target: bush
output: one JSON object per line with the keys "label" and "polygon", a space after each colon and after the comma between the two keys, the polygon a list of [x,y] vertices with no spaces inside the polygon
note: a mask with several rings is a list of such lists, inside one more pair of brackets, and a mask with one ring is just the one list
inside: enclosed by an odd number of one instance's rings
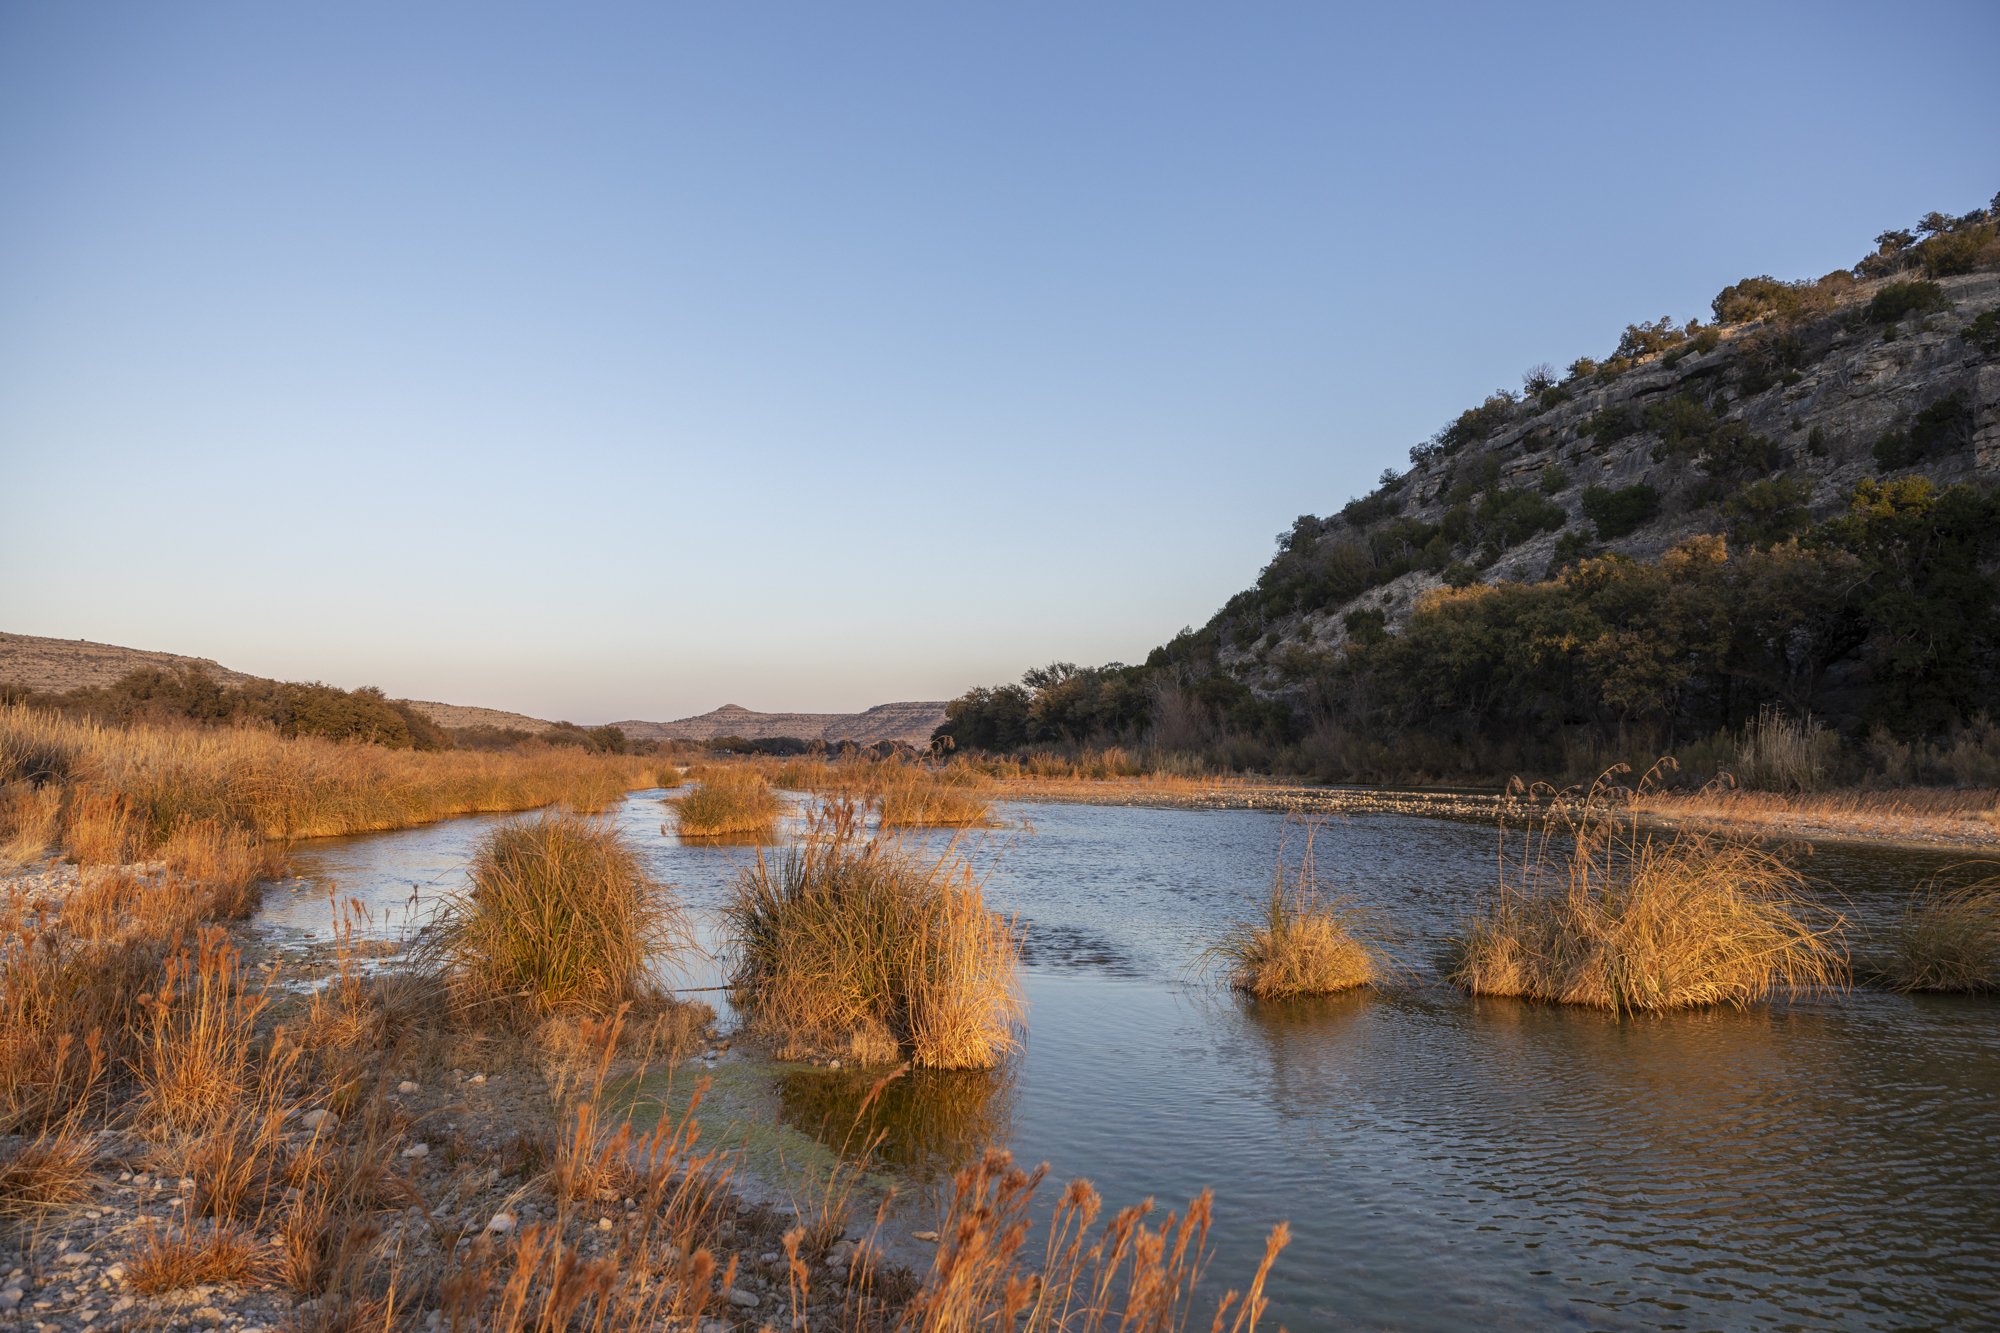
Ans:
{"label": "bush", "polygon": [[2000,309],[1986,311],[1969,323],[1961,333],[1962,339],[1976,347],[1986,355],[2000,354]]}
{"label": "bush", "polygon": [[1895,324],[1914,314],[1921,315],[1950,309],[1951,303],[1937,283],[1926,281],[1909,281],[1889,284],[1878,291],[1861,313],[1865,322],[1880,324]]}
{"label": "bush", "polygon": [[1649,484],[1641,483],[1615,490],[1598,485],[1587,486],[1582,497],[1582,510],[1596,524],[1598,540],[1611,540],[1627,535],[1656,516],[1660,508],[1659,492]]}
{"label": "bush", "polygon": [[1541,470],[1538,486],[1543,495],[1552,496],[1559,493],[1569,485],[1569,475],[1567,469],[1557,463],[1550,463]]}
{"label": "bush", "polygon": [[1568,388],[1560,384],[1555,384],[1541,390],[1537,397],[1538,404],[1545,411],[1573,400],[1574,395]]}
{"label": "bush", "polygon": [[1892,430],[1879,438],[1871,451],[1879,470],[1888,471],[1914,466],[1930,457],[1964,447],[1970,443],[1976,413],[1960,398],[1955,396],[1937,401],[1920,411],[1907,432]]}
{"label": "bush", "polygon": [[1684,330],[1674,325],[1669,317],[1662,316],[1658,321],[1628,324],[1614,353],[1616,359],[1633,359],[1671,349],[1684,341],[1691,330]]}
{"label": "bush", "polygon": [[665,799],[676,815],[676,833],[682,837],[709,837],[729,835],[762,835],[772,827],[782,807],[757,770],[706,767],[690,772],[700,783],[689,795]]}
{"label": "bush", "polygon": [[1640,419],[1629,407],[1619,405],[1604,408],[1593,414],[1580,429],[1579,433],[1596,439],[1600,447],[1636,433],[1642,428]]}
{"label": "bush", "polygon": [[1913,254],[1927,276],[1932,278],[1968,273],[1981,266],[2000,260],[2000,228],[1989,222],[1954,227],[1933,236],[1914,247]]}
{"label": "bush", "polygon": [[1736,521],[1734,535],[1739,542],[1770,545],[1805,531],[1811,525],[1806,505],[1810,497],[1810,489],[1796,480],[1782,476],[1749,484],[1718,506],[1722,515]]}
{"label": "bush", "polygon": [[1711,302],[1712,312],[1719,324],[1741,324],[1766,316],[1774,316],[1784,323],[1796,323],[1829,310],[1840,287],[1831,278],[1782,282],[1766,275],[1745,279],[1722,290]]}
{"label": "bush", "polygon": [[1596,549],[1589,535],[1581,530],[1571,530],[1562,534],[1553,549],[1549,571],[1551,575],[1569,565],[1592,556]]}

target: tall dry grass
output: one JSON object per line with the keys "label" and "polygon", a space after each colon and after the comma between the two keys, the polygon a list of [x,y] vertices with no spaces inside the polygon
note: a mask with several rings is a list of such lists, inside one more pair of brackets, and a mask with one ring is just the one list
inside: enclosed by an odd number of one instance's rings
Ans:
{"label": "tall dry grass", "polygon": [[2000,878],[1990,878],[1953,888],[1935,887],[1910,903],[1896,933],[1889,977],[1896,988],[1908,991],[1975,992],[2000,991]]}
{"label": "tall dry grass", "polygon": [[600,801],[607,789],[632,790],[651,784],[655,762],[638,756],[591,755],[572,747],[542,747],[504,753],[402,751],[249,730],[103,726],[17,705],[0,706],[0,782],[8,791],[0,843],[18,838],[32,826],[50,834],[40,796],[19,794],[23,782],[35,793],[53,783],[71,795],[63,817],[94,859],[122,837],[140,854],[160,845],[184,819],[222,821],[267,841],[403,828],[456,816]]}
{"label": "tall dry grass", "polygon": [[852,803],[836,803],[816,814],[800,841],[771,859],[762,854],[740,874],[724,911],[737,961],[732,984],[758,1025],[787,1041],[846,1047],[871,1024],[883,1025],[920,1065],[954,1069],[991,1065],[1015,1047],[1022,1005],[1013,924],[988,909],[972,867],[953,845],[931,857],[894,840],[861,838],[859,811]]}
{"label": "tall dry grass", "polygon": [[989,822],[991,802],[983,782],[966,781],[964,769],[955,773],[933,774],[925,770],[907,769],[902,779],[886,786],[877,800],[881,824],[891,827],[974,827]]}
{"label": "tall dry grass", "polygon": [[1773,706],[1766,706],[1746,726],[1737,747],[1733,776],[1741,786],[1759,790],[1805,792],[1816,791],[1829,781],[1840,760],[1839,735],[1808,714],[1794,717]]}
{"label": "tall dry grass", "polygon": [[1843,920],[1810,904],[1800,874],[1783,859],[1746,841],[1685,830],[1666,842],[1654,839],[1621,813],[1619,787],[1608,773],[1572,808],[1558,803],[1523,843],[1520,858],[1510,863],[1503,850],[1501,880],[1464,922],[1448,961],[1447,979],[1476,993],[1519,996],[1622,1011],[1654,1011],[1714,1003],[1745,1004],[1781,991],[1791,994],[1845,983],[1848,965],[1839,941]]}
{"label": "tall dry grass", "polygon": [[1256,917],[1230,922],[1219,940],[1203,953],[1203,963],[1223,970],[1228,986],[1264,1001],[1338,992],[1374,982],[1382,975],[1388,962],[1374,918],[1351,896],[1329,892],[1316,873],[1313,851],[1314,827],[1308,826],[1303,854],[1296,868],[1286,867],[1282,846],[1271,888]]}
{"label": "tall dry grass", "polygon": [[659,998],[665,988],[659,972],[693,944],[686,913],[668,890],[651,879],[634,849],[611,826],[574,815],[550,814],[497,827],[475,848],[467,891],[447,896],[417,942],[412,961],[440,972],[459,1007],[518,1006],[537,1014],[578,1006],[605,1011],[633,1001]]}

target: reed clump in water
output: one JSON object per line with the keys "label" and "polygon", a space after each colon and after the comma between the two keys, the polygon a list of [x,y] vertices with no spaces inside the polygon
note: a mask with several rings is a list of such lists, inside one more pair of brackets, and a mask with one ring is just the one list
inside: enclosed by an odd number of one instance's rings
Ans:
{"label": "reed clump in water", "polygon": [[970,864],[951,846],[932,858],[892,840],[860,838],[859,810],[842,802],[815,816],[799,843],[742,871],[724,910],[738,962],[731,982],[758,1025],[791,1047],[806,1044],[849,1046],[853,1035],[879,1023],[921,1065],[952,1069],[992,1065],[1016,1046],[1021,1007],[1017,950],[1011,922],[988,909]]}
{"label": "reed clump in water", "polygon": [[900,779],[885,786],[879,799],[880,820],[887,827],[968,827],[986,824],[989,818],[990,802],[982,784],[966,782],[956,774],[935,774],[922,770],[906,769]]}
{"label": "reed clump in water", "polygon": [[1333,993],[1372,983],[1382,975],[1384,965],[1371,916],[1350,896],[1327,893],[1315,875],[1309,831],[1305,854],[1297,870],[1288,870],[1281,858],[1268,896],[1257,918],[1232,922],[1224,934],[1204,955],[1205,960],[1224,968],[1229,986],[1263,1001]]}
{"label": "reed clump in water", "polygon": [[686,796],[667,798],[667,803],[676,813],[676,832],[683,837],[702,837],[769,832],[783,807],[759,770],[748,766],[697,766],[688,775],[699,784]]}
{"label": "reed clump in water", "polygon": [[1607,773],[1578,803],[1558,802],[1511,866],[1503,853],[1501,880],[1476,912],[1465,920],[1448,960],[1447,979],[1476,993],[1517,996],[1623,1011],[1658,1011],[1714,1003],[1740,1004],[1845,983],[1847,961],[1837,942],[1843,920],[1816,910],[1803,895],[1804,880],[1786,860],[1743,840],[1685,831],[1664,843],[1638,831],[1636,820],[1620,817],[1623,788],[1611,782],[1623,765]]}
{"label": "reed clump in water", "polygon": [[2000,991],[2000,879],[1987,879],[1952,890],[1935,890],[1910,905],[1899,927],[1888,975],[1895,988],[1908,991],[1979,992]]}
{"label": "reed clump in water", "polygon": [[415,961],[443,975],[458,1007],[519,1004],[539,1014],[579,1006],[603,1012],[625,1003],[659,998],[662,988],[655,971],[691,942],[683,909],[646,874],[638,857],[612,827],[574,815],[554,814],[499,827],[480,844],[473,857],[469,891],[447,898],[414,950]]}

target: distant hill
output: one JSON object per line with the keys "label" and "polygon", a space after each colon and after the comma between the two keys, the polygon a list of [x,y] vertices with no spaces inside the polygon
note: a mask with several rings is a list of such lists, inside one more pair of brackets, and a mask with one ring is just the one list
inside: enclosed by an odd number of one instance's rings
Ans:
{"label": "distant hill", "polygon": [[439,725],[448,728],[487,727],[521,730],[536,733],[552,729],[554,722],[509,711],[439,702],[409,700],[409,706]]}
{"label": "distant hill", "polygon": [[760,713],[731,704],[704,714],[665,723],[631,720],[615,723],[629,738],[704,740],[731,735],[754,739],[783,736],[832,741],[851,740],[864,744],[897,739],[919,747],[927,745],[934,729],[945,720],[945,704],[941,701],[885,703],[856,714]]}
{"label": "distant hill", "polygon": [[73,689],[105,687],[132,671],[147,668],[177,669],[190,666],[202,668],[222,686],[242,686],[260,678],[222,667],[213,660],[78,640],[57,639],[0,632],[0,683],[23,686],[41,693],[62,693]]}
{"label": "distant hill", "polygon": [[[632,739],[707,739],[731,735],[752,739],[781,736],[865,743],[898,739],[922,748],[945,716],[944,702],[885,703],[856,714],[759,713],[732,704],[701,715],[665,723],[630,719],[616,724]],[[212,660],[91,642],[0,633],[0,684],[24,686],[39,693],[62,693],[76,689],[108,686],[131,671],[148,668],[200,667],[222,686],[239,687],[262,679],[223,667]],[[552,729],[554,722],[509,711],[441,702],[410,700],[409,707],[445,728],[492,727],[539,733]]]}

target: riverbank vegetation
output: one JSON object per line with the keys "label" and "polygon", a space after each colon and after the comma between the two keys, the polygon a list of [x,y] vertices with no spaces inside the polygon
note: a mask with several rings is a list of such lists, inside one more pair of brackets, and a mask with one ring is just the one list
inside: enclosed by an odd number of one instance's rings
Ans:
{"label": "riverbank vegetation", "polygon": [[1558,798],[1476,910],[1463,921],[1446,963],[1445,979],[1477,994],[1508,995],[1622,1011],[1655,1011],[1718,1003],[1741,1005],[1781,992],[1791,995],[1844,984],[1848,975],[1840,918],[1810,903],[1803,878],[1784,857],[1745,840],[1686,830],[1670,838],[1655,838],[1617,808],[1622,792],[1607,775],[1577,801]]}
{"label": "riverbank vegetation", "polygon": [[973,867],[954,845],[932,853],[886,837],[863,839],[860,808],[846,801],[816,813],[799,841],[743,870],[724,909],[737,958],[731,985],[757,1026],[786,1049],[827,1048],[851,1053],[857,1059],[888,1056],[900,1046],[916,1064],[943,1069],[990,1066],[1015,1048],[1022,1009],[1013,923],[988,909]]}
{"label": "riverbank vegetation", "polygon": [[244,884],[275,873],[277,852],[261,845],[293,839],[408,827],[464,814],[521,810],[562,803],[595,810],[623,791],[652,784],[651,761],[550,747],[515,753],[428,752],[276,734],[265,730],[168,727],[140,723],[118,726],[69,719],[35,707],[0,705],[0,852],[15,866],[59,853],[83,864],[116,864],[164,857],[181,873]]}

